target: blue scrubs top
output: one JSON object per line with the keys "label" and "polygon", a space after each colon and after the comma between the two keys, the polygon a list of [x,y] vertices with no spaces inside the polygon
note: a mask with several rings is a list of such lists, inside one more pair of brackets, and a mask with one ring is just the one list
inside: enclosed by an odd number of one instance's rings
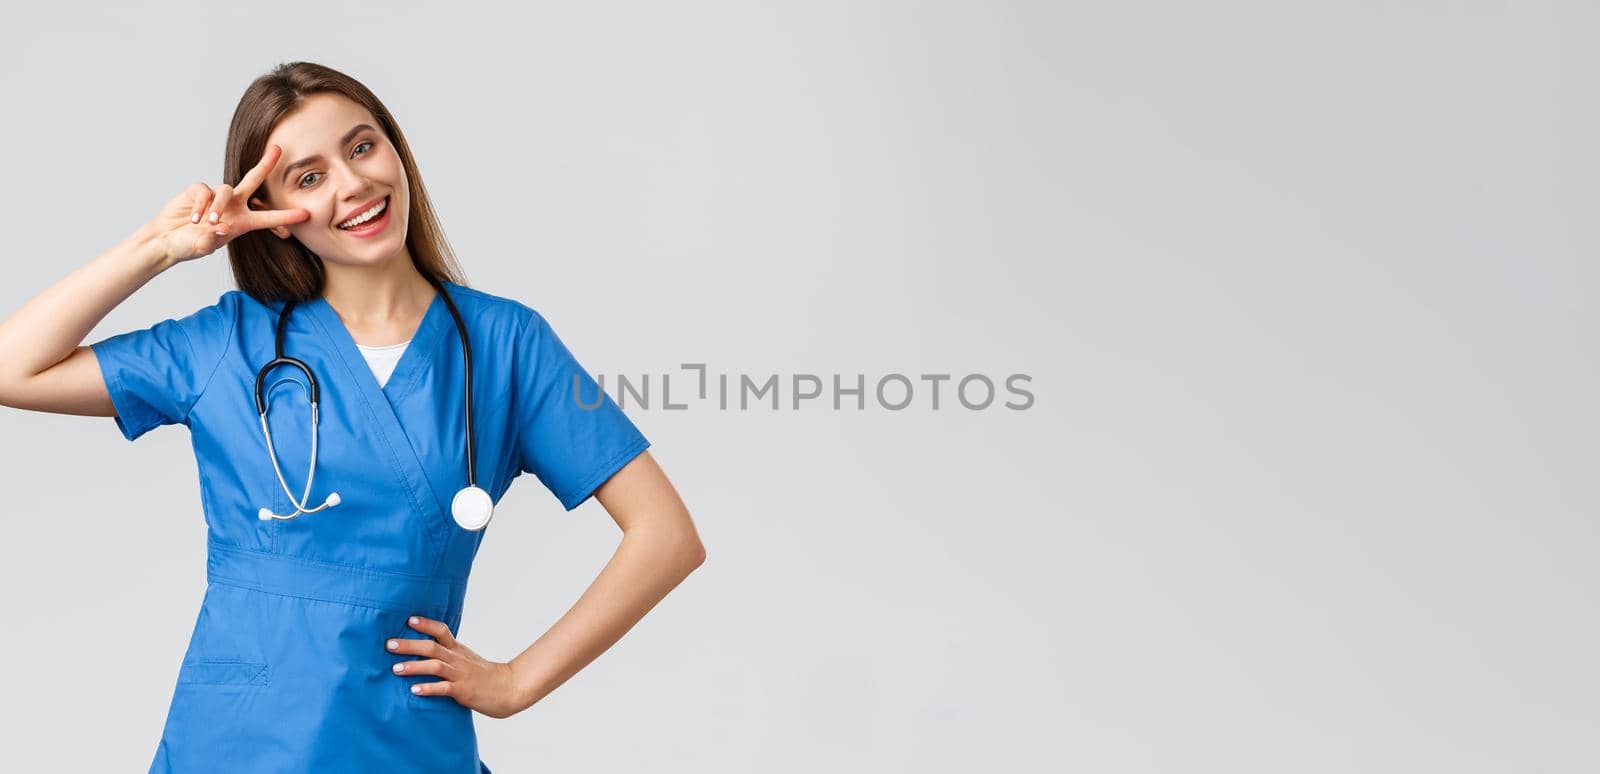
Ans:
{"label": "blue scrubs top", "polygon": [[[307,362],[320,383],[317,467],[308,506],[337,490],[342,504],[288,520],[258,520],[261,506],[283,515],[294,511],[273,472],[253,399],[256,371],[273,358],[278,303],[265,304],[234,290],[203,310],[91,344],[117,412],[115,424],[130,441],[161,425],[182,423],[192,435],[208,532],[207,587],[150,772],[409,771],[487,773],[479,758],[471,711],[450,698],[413,695],[410,684],[439,678],[395,675],[393,662],[418,658],[385,650],[389,637],[427,638],[405,624],[413,613],[444,621],[458,633],[471,563],[487,531],[465,531],[451,519],[450,500],[467,483],[464,449],[464,365],[459,337],[443,299],[436,295],[390,379],[381,388],[338,315],[321,297],[291,310],[284,353]],[[447,282],[472,342],[477,480],[498,503],[515,477],[531,472],[569,512],[650,443],[609,396],[605,396],[542,316],[527,305]],[[309,394],[300,371],[282,365],[268,374],[269,424],[287,485],[299,497],[310,457]]]}

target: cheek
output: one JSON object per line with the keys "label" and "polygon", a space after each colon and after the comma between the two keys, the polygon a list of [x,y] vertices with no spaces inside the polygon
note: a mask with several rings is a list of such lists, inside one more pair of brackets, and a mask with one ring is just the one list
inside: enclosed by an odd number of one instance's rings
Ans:
{"label": "cheek", "polygon": [[385,161],[392,179],[402,183],[406,181],[406,174],[403,163],[398,155],[391,149],[387,156]]}

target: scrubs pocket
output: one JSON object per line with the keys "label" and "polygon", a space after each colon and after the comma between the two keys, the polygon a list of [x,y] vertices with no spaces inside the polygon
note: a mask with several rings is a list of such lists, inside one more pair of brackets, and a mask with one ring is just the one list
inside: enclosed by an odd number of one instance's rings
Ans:
{"label": "scrubs pocket", "polygon": [[179,671],[178,684],[245,685],[267,685],[269,677],[268,666],[265,662],[231,659],[201,659],[185,661]]}

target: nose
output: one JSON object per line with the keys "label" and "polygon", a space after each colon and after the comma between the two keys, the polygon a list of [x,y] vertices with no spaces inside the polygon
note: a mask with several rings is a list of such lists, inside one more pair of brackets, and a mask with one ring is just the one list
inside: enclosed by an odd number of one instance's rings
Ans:
{"label": "nose", "polygon": [[363,176],[353,174],[347,177],[340,193],[341,200],[348,205],[356,205],[362,203],[371,198],[371,193],[376,189],[370,180]]}
{"label": "nose", "polygon": [[352,205],[362,203],[370,198],[375,187],[370,179],[348,163],[339,163],[339,193],[340,199],[343,203]]}

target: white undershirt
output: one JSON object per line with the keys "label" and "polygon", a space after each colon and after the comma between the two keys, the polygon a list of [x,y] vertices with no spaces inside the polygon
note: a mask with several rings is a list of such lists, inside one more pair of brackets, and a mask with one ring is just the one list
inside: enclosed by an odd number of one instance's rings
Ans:
{"label": "white undershirt", "polygon": [[395,368],[410,340],[393,345],[373,347],[357,344],[358,348],[372,370],[380,386],[384,386]]}

